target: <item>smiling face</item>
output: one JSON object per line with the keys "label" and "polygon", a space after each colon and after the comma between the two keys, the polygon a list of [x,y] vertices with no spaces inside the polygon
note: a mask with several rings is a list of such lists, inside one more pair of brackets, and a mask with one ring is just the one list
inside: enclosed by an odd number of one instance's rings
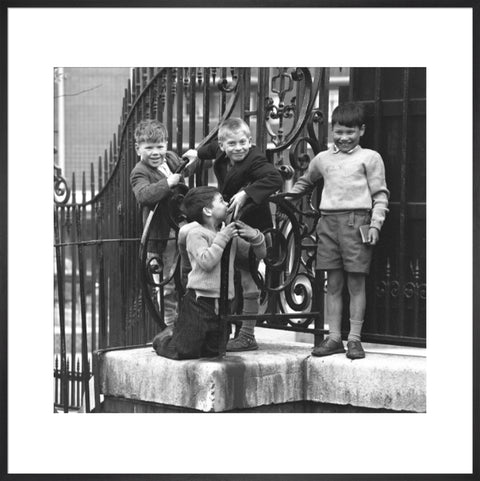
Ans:
{"label": "smiling face", "polygon": [[226,154],[228,158],[234,162],[241,162],[247,155],[251,146],[251,138],[245,132],[241,131],[235,132],[229,132],[225,137],[219,144],[220,149]]}
{"label": "smiling face", "polygon": [[144,161],[148,165],[154,168],[156,168],[164,162],[167,148],[166,142],[161,141],[147,142],[140,142],[135,145],[137,154],[143,162]]}
{"label": "smiling face", "polygon": [[334,143],[339,150],[344,153],[348,152],[354,148],[359,145],[360,139],[364,134],[365,130],[365,126],[363,124],[361,127],[355,126],[351,127],[337,123],[335,123],[332,128],[333,139]]}

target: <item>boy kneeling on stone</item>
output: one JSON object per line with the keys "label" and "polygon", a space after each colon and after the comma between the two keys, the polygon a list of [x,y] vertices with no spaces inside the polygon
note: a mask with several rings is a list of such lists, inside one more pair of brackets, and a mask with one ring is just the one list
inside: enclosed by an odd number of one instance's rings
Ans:
{"label": "boy kneeling on stone", "polygon": [[227,339],[221,339],[222,334],[228,330],[222,328],[218,310],[220,294],[221,261],[224,250],[231,239],[233,239],[230,254],[228,291],[228,300],[234,299],[233,262],[235,258],[247,258],[250,246],[253,246],[256,257],[260,259],[266,256],[265,238],[261,232],[240,221],[236,221],[221,227],[227,216],[228,206],[216,187],[202,186],[190,190],[185,196],[183,206],[190,223],[182,227],[179,238],[187,231],[186,240],[186,250],[191,267],[187,282],[187,291],[180,304],[179,316],[174,326],[167,327],[153,339],[153,347],[158,355],[172,359],[193,359],[203,357],[214,357],[219,355],[220,342],[225,347]]}

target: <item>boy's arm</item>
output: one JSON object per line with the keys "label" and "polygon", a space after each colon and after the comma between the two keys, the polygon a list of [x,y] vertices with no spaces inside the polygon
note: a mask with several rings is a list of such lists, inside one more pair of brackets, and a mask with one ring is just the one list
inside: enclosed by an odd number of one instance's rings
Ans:
{"label": "boy's arm", "polygon": [[301,194],[312,191],[315,187],[316,184],[322,176],[322,175],[318,166],[319,160],[318,154],[310,163],[306,173],[298,179],[291,189],[290,188],[289,194]]}
{"label": "boy's arm", "polygon": [[239,256],[248,260],[248,254],[250,246],[252,246],[255,254],[258,259],[262,259],[266,257],[266,246],[264,234],[259,229],[253,228],[241,221],[235,221],[240,238],[237,247]]}
{"label": "boy's arm", "polygon": [[200,160],[213,160],[219,157],[222,153],[220,149],[217,141],[212,141],[205,145],[204,145],[197,150],[197,155]]}
{"label": "boy's arm", "polygon": [[[209,245],[207,237],[199,230],[194,230],[188,233],[186,244],[189,255],[196,260],[199,265],[204,271],[208,272],[214,269],[221,260],[223,252],[231,237],[228,232],[226,232],[223,230],[217,233],[211,245]],[[234,226],[229,229],[233,230]]]}
{"label": "boy's arm", "polygon": [[384,163],[379,153],[375,152],[374,154],[365,165],[366,169],[367,180],[372,199],[372,211],[370,227],[380,231],[383,225],[388,209],[389,189],[388,191],[386,184]]}
{"label": "boy's arm", "polygon": [[248,175],[250,183],[243,190],[256,204],[260,204],[265,201],[268,197],[276,192],[281,188],[283,183],[282,176],[275,167],[262,156],[259,155],[252,161]]}
{"label": "boy's arm", "polygon": [[170,189],[167,179],[165,178],[153,183],[152,184],[147,174],[139,170],[134,169],[130,176],[130,183],[135,196],[138,202],[143,205],[153,206],[160,201],[168,196]]}
{"label": "boy's arm", "polygon": [[266,246],[264,234],[259,231],[258,230],[258,235],[254,238],[250,240],[250,244],[253,248],[255,255],[258,259],[264,259],[266,256]]}
{"label": "boy's arm", "polygon": [[189,162],[185,168],[185,176],[188,176],[194,173],[197,169],[199,165],[200,160],[204,161],[203,166],[207,169],[212,166],[217,155],[218,147],[218,142],[211,142],[206,145],[199,148],[198,150],[194,149],[190,149],[181,156],[189,159]]}

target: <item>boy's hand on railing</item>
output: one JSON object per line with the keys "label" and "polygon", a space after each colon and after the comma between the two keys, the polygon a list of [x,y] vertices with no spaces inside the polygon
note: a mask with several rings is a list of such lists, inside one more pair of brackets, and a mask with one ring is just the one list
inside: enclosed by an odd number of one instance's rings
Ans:
{"label": "boy's hand on railing", "polygon": [[255,239],[259,234],[259,230],[250,226],[239,220],[235,221],[235,222],[239,236],[248,241]]}
{"label": "boy's hand on railing", "polygon": [[178,185],[181,179],[182,179],[182,175],[177,173],[170,175],[167,179],[168,186],[171,188],[172,187]]}
{"label": "boy's hand on railing", "polygon": [[229,203],[228,212],[233,212],[233,219],[237,219],[236,218],[240,210],[244,205],[248,199],[248,195],[244,190],[240,191],[232,197]]}
{"label": "boy's hand on railing", "polygon": [[187,159],[188,163],[184,166],[183,171],[186,175],[188,175],[192,172],[190,172],[190,168],[198,159],[198,151],[194,149],[190,149],[182,155],[182,159]]}
{"label": "boy's hand on railing", "polygon": [[237,227],[235,222],[231,222],[223,227],[219,232],[225,235],[230,239],[234,237],[238,236],[238,234]]}
{"label": "boy's hand on railing", "polygon": [[182,156],[182,158],[187,158],[190,160],[188,161],[193,161],[198,158],[198,154],[197,150],[193,149],[189,149],[189,150],[185,152]]}

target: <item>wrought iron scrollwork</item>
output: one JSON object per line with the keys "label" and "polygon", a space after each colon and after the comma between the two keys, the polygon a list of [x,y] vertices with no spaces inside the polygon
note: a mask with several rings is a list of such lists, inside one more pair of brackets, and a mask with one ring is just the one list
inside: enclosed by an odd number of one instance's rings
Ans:
{"label": "wrought iron scrollwork", "polygon": [[[225,73],[222,78],[217,79],[217,88],[222,92],[229,93],[233,92],[237,89],[239,80],[239,75],[233,67],[230,72],[231,80],[229,80]],[[212,74],[215,75],[215,73]]]}
{"label": "wrought iron scrollwork", "polygon": [[[263,311],[273,308],[273,313],[292,314],[311,311],[314,295],[319,294],[314,292],[316,244],[313,231],[320,214],[314,210],[302,212],[295,204],[295,195],[292,201],[287,199],[285,194],[281,194],[270,197],[273,226],[263,231],[266,239],[267,249],[267,256],[258,266],[252,249],[250,253],[250,273],[262,292],[263,301],[273,298],[277,299],[275,305],[263,306]],[[313,319],[293,318],[284,321],[292,324],[306,326],[311,323]],[[313,220],[314,227],[305,224],[305,219]]]}
{"label": "wrought iron scrollwork", "polygon": [[387,256],[385,268],[385,277],[376,284],[376,296],[379,298],[383,298],[387,296],[396,299],[400,296],[402,296],[406,299],[410,299],[417,298],[423,301],[426,300],[426,283],[420,282],[421,275],[418,258],[414,263],[410,262],[410,272],[414,280],[410,280],[404,283],[403,287],[401,286],[399,281],[395,279],[392,279],[392,272],[390,260]]}
{"label": "wrought iron scrollwork", "polygon": [[[151,212],[145,224],[140,244],[140,269],[142,289],[146,305],[155,322],[161,327],[165,327],[164,321],[161,315],[160,308],[156,298],[156,294],[159,290],[172,281],[178,272],[179,268],[179,253],[177,245],[177,236],[181,219],[181,215],[178,207],[182,194],[173,195],[165,202],[159,202]],[[171,268],[169,272],[165,272],[165,268],[161,254],[149,252],[148,247],[151,235],[151,226],[157,223],[165,208],[169,209],[169,224],[176,234],[175,237],[162,239],[159,241],[165,246],[170,242],[174,242],[176,251]]]}
{"label": "wrought iron scrollwork", "polygon": [[65,179],[61,174],[62,174],[61,168],[54,166],[54,202],[61,205],[65,204],[69,201],[70,197],[71,191]]}

